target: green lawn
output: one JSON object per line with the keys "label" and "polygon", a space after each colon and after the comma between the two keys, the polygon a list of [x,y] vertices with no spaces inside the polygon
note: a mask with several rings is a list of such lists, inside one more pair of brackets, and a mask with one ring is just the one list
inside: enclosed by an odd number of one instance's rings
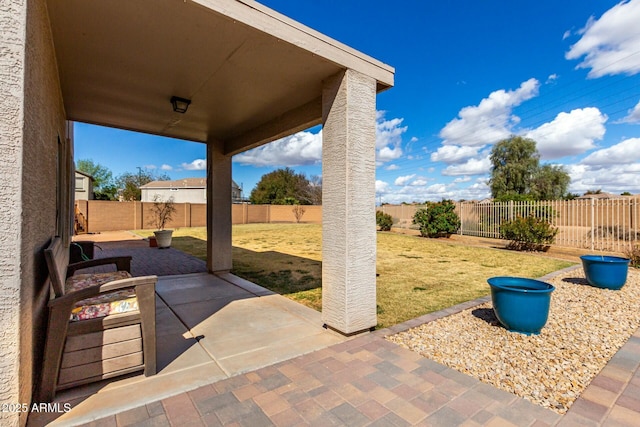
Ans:
{"label": "green lawn", "polygon": [[[534,255],[503,250],[470,247],[450,243],[445,239],[428,239],[412,236],[379,232],[377,240],[377,287],[378,327],[385,327],[466,301],[490,294],[486,279],[493,276],[510,275],[536,278],[574,263]],[[233,273],[315,309],[321,310],[321,226],[310,224],[251,224],[233,226]],[[205,228],[183,228],[175,231],[172,246],[206,260]],[[152,235],[150,231],[137,231],[142,235]]]}

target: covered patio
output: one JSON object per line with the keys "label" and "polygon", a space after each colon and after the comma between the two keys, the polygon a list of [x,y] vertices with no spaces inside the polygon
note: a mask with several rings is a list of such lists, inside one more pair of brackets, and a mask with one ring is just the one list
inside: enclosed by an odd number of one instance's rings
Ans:
{"label": "covered patio", "polygon": [[[145,0],[112,2],[77,0],[62,3],[51,0],[47,4],[66,119],[205,143],[207,147],[207,177],[208,271],[214,273],[231,271],[231,156],[319,124],[323,125],[323,323],[347,336],[376,326],[375,283],[375,147],[376,93],[393,86],[393,68],[315,31],[253,1],[237,0]],[[175,96],[189,103],[184,111],[171,106]]]}
{"label": "covered patio", "polygon": [[[148,0],[106,2],[97,0],[45,1],[10,1],[3,12],[2,65],[8,72],[1,79],[3,119],[2,172],[5,183],[0,192],[8,207],[1,212],[7,243],[0,251],[0,263],[7,272],[0,280],[0,290],[6,297],[1,322],[7,333],[1,350],[5,364],[0,380],[4,382],[6,402],[32,403],[40,375],[47,320],[49,284],[43,250],[54,235],[69,245],[73,202],[73,121],[77,121],[199,142],[207,145],[207,189],[208,259],[205,267],[209,273],[224,274],[231,270],[231,169],[233,155],[316,125],[323,125],[324,240],[322,317],[317,322],[345,335],[371,329],[376,323],[375,272],[375,159],[376,93],[393,86],[395,69],[250,0]],[[0,414],[9,424],[25,425],[26,414]],[[189,101],[187,110],[171,106],[174,96]]]}

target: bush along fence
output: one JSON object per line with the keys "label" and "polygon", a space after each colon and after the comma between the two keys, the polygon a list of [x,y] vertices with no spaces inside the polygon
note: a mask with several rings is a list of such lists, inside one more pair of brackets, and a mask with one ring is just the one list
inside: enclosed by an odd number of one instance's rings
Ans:
{"label": "bush along fence", "polygon": [[[640,198],[629,197],[617,199],[579,199],[567,201],[512,202],[457,202],[455,211],[460,218],[461,224],[456,234],[500,239],[505,236],[501,232],[501,225],[519,218],[534,217],[539,220],[547,222],[557,230],[554,241],[554,245],[602,251],[624,252],[640,243]],[[377,209],[392,216],[394,227],[413,229],[418,229],[412,222],[415,212],[426,207],[425,205],[383,205]]]}

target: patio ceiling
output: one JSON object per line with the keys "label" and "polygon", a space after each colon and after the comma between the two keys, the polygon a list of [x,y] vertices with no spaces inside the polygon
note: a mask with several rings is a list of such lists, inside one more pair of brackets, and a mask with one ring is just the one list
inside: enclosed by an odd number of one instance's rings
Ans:
{"label": "patio ceiling", "polygon": [[[348,67],[377,79],[379,91],[393,86],[393,68],[333,40],[253,1],[223,0],[48,0],[48,6],[65,108],[68,120],[84,122],[202,142],[216,140],[225,142],[225,154],[234,154],[320,123],[322,119],[322,81]],[[186,114],[174,113],[169,100],[173,95],[193,100]]]}

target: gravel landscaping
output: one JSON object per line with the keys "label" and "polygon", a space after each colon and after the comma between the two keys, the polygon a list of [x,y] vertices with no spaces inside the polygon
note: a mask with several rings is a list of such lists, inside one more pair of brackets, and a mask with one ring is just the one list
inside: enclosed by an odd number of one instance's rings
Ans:
{"label": "gravel landscaping", "polygon": [[529,336],[508,331],[499,325],[490,302],[388,337],[389,340],[421,354],[426,357],[499,388],[508,391],[561,414],[565,413],[574,401],[617,351],[640,326],[640,270],[630,268],[626,285],[619,292],[588,286],[582,268],[570,271],[565,271],[548,281],[557,288],[552,295],[549,319],[541,334]]}

